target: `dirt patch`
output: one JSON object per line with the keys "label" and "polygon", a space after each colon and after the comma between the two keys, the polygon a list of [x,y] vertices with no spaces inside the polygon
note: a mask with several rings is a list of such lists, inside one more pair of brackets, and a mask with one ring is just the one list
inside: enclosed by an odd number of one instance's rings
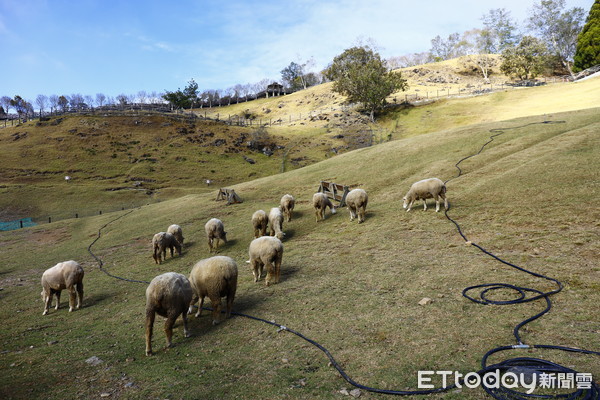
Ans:
{"label": "dirt patch", "polygon": [[66,228],[58,228],[32,232],[29,234],[27,239],[35,244],[44,246],[47,245],[52,245],[63,242],[70,239],[71,235]]}

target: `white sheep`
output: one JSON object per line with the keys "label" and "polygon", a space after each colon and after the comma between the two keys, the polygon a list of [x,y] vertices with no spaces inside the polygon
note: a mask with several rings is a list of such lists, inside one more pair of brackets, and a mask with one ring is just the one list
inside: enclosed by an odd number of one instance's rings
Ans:
{"label": "white sheep", "polygon": [[193,291],[190,283],[184,275],[173,272],[168,272],[154,278],[150,283],[146,290],[146,356],[152,355],[152,344],[153,326],[156,314],[166,318],[164,329],[166,337],[167,347],[172,347],[172,339],[173,327],[180,314],[183,320],[184,334],[186,338],[190,336],[187,323],[187,316],[188,308],[193,296]]}
{"label": "white sheep", "polygon": [[412,185],[403,200],[404,201],[403,206],[409,212],[415,200],[423,200],[424,210],[427,210],[426,199],[434,198],[436,202],[436,212],[439,212],[440,204],[439,198],[443,198],[445,210],[448,210],[448,202],[446,196],[446,186],[439,178],[429,178],[417,182]]}
{"label": "white sheep", "polygon": [[205,229],[207,236],[209,248],[209,252],[212,252],[214,247],[215,253],[217,250],[219,245],[220,239],[227,243],[226,232],[222,221],[216,218],[211,218],[205,225]]}
{"label": "white sheep", "polygon": [[292,217],[292,213],[295,206],[295,199],[292,195],[288,194],[286,194],[281,198],[280,203],[280,208],[283,213],[285,217],[287,222],[290,222]]}
{"label": "white sheep", "polygon": [[266,236],[267,234],[268,218],[266,212],[262,210],[257,210],[252,216],[252,222],[254,230],[254,234],[255,238],[262,236]]}
{"label": "white sheep", "polygon": [[352,189],[347,195],[345,200],[347,207],[350,212],[350,220],[353,221],[358,215],[358,223],[364,222],[365,218],[366,209],[368,202],[368,196],[365,190],[361,189]]}
{"label": "white sheep", "polygon": [[181,245],[177,239],[170,233],[164,232],[160,232],[155,234],[152,240],[153,253],[153,257],[157,265],[161,263],[161,254],[163,260],[166,260],[166,250],[168,247],[172,258],[174,255],[174,247],[177,251],[179,256],[181,256]]}
{"label": "white sheep", "polygon": [[193,314],[193,305],[200,301],[196,315],[197,318],[201,315],[204,299],[207,295],[211,301],[213,325],[216,325],[219,321],[219,315],[221,311],[221,297],[227,297],[226,310],[226,318],[230,317],[231,311],[237,288],[238,270],[237,264],[232,258],[225,256],[215,256],[201,260],[194,265],[189,276],[189,280],[194,291],[194,295],[189,305],[188,314]]}
{"label": "white sheep", "polygon": [[182,229],[179,225],[175,224],[173,224],[168,227],[167,232],[173,235],[182,246],[184,242],[184,238],[182,233]]}
{"label": "white sheep", "polygon": [[265,279],[266,286],[270,286],[271,282],[275,283],[279,282],[280,272],[283,254],[283,244],[278,238],[270,236],[263,236],[252,241],[249,247],[250,265],[253,271],[254,282],[258,282],[266,265],[267,270],[267,275]]}
{"label": "white sheep", "polygon": [[60,262],[53,267],[46,270],[43,274],[41,280],[42,290],[41,295],[44,302],[44,308],[43,315],[47,315],[51,306],[52,298],[54,294],[56,297],[56,305],[55,309],[58,310],[60,306],[60,299],[61,291],[65,289],[69,290],[70,297],[69,302],[69,312],[72,312],[75,306],[76,299],[77,297],[77,309],[81,308],[83,299],[83,284],[84,270],[76,261],[70,260],[71,261]]}
{"label": "white sheep", "polygon": [[283,231],[283,221],[284,217],[279,207],[271,208],[268,219],[270,228],[270,235],[275,237],[280,240],[283,240],[285,234]]}
{"label": "white sheep", "polygon": [[327,195],[321,192],[313,194],[313,206],[315,210],[316,217],[316,221],[323,220],[325,219],[325,211],[326,207],[330,207],[331,214],[336,214],[336,210],[334,205],[331,202]]}

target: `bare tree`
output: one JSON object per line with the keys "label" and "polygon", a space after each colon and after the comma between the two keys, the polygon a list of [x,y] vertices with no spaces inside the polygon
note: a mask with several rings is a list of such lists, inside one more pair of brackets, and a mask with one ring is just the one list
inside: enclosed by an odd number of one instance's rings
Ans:
{"label": "bare tree", "polygon": [[8,115],[10,107],[12,106],[11,101],[12,100],[10,97],[6,96],[2,96],[1,98],[0,96],[0,105],[3,106],[4,109],[7,115]]}
{"label": "bare tree", "polygon": [[47,96],[41,94],[36,97],[36,104],[39,108],[40,112],[39,110],[40,119],[42,116],[42,114],[47,104],[48,98]]}
{"label": "bare tree", "polygon": [[106,99],[106,96],[102,93],[97,93],[96,96],[96,103],[98,107],[102,107],[105,103]]}
{"label": "bare tree", "polygon": [[145,104],[146,103],[148,99],[148,95],[146,91],[142,90],[140,91],[138,91],[137,96],[138,101],[143,104]]}

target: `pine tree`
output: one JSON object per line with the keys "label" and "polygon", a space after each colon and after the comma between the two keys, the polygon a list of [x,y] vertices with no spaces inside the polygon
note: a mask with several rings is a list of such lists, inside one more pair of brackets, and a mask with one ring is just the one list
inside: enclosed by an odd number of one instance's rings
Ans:
{"label": "pine tree", "polygon": [[585,24],[581,32],[578,37],[576,51],[574,58],[574,71],[578,72],[596,65],[600,64],[600,0],[595,0],[595,1],[591,8]]}

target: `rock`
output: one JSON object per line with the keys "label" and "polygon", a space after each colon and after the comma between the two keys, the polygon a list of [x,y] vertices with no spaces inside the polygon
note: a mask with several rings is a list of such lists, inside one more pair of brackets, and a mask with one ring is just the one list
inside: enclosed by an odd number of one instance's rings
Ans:
{"label": "rock", "polygon": [[344,395],[348,396],[349,394],[350,393],[346,390],[348,389],[342,388],[339,392]]}
{"label": "rock", "polygon": [[350,390],[350,395],[356,398],[360,397],[361,393],[360,389],[355,389],[351,391]]}
{"label": "rock", "polygon": [[103,392],[105,393],[101,393],[100,397],[104,398],[112,396],[111,395],[111,394],[107,392]]}
{"label": "rock", "polygon": [[59,342],[56,340],[52,340],[54,341],[50,341],[47,343],[49,346],[52,345],[56,344]]}
{"label": "rock", "polygon": [[432,299],[427,297],[426,297],[422,299],[418,302],[418,304],[424,306],[422,305],[427,305],[432,303]]}
{"label": "rock", "polygon": [[103,360],[99,359],[97,356],[93,356],[84,361],[91,365],[95,366],[100,364],[103,363]]}

